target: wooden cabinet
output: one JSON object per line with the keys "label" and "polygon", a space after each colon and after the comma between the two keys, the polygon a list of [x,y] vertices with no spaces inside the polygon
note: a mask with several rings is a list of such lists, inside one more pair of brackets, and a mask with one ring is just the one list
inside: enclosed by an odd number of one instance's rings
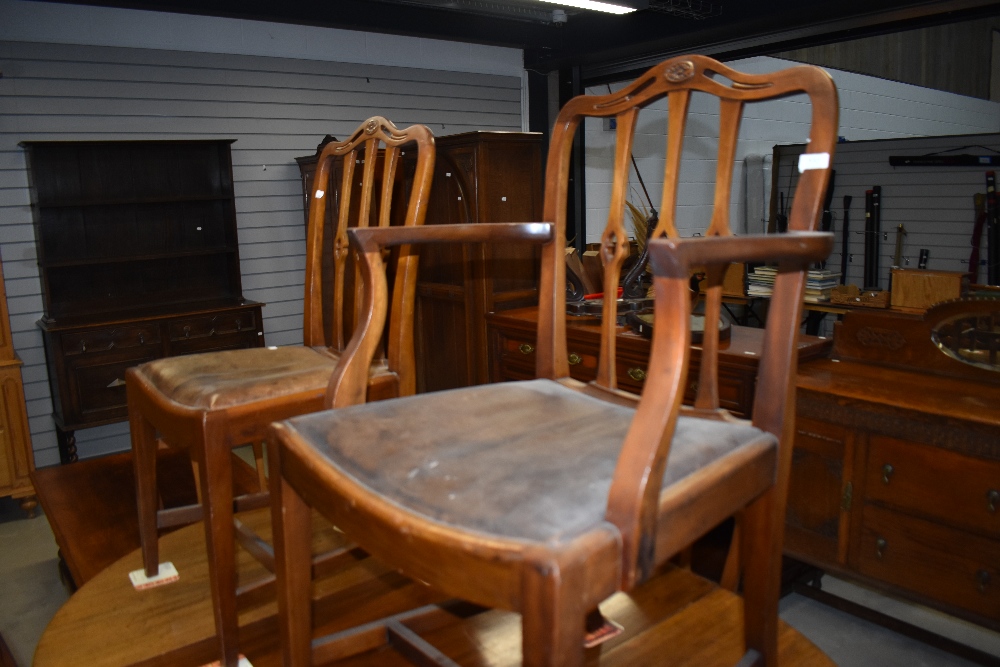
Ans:
{"label": "wooden cabinet", "polygon": [[21,505],[30,515],[37,504],[30,476],[34,469],[34,458],[27,417],[21,370],[21,362],[14,352],[9,321],[9,315],[3,278],[2,267],[0,267],[0,497],[8,496],[21,499]]}
{"label": "wooden cabinet", "polygon": [[796,558],[995,629],[1000,629],[1000,411],[1000,376],[954,362],[948,375],[947,355],[930,341],[935,309],[924,316],[898,316],[895,327],[889,314],[848,313],[835,332],[834,358],[800,364],[797,397],[797,427],[787,521],[786,553]]}
{"label": "wooden cabinet", "polygon": [[229,140],[202,141],[25,142],[45,314],[38,324],[42,328],[62,460],[75,460],[73,430],[123,420],[127,417],[124,377],[126,367],[164,356],[262,345],[261,304],[244,301],[242,294]]}
{"label": "wooden cabinet", "polygon": [[[535,347],[537,320],[537,308],[529,307],[490,314],[486,317],[489,329],[491,366],[490,381],[500,381],[530,379],[535,377]],[[739,416],[748,416],[752,407],[758,359],[762,349],[764,330],[734,325],[729,341],[723,341],[719,356],[719,404]],[[595,319],[567,316],[567,351],[571,377],[586,382],[595,379],[600,340],[600,327]],[[623,327],[616,337],[617,381],[620,389],[640,394],[645,378],[651,342]],[[800,363],[825,356],[829,351],[832,341],[811,336],[802,336],[798,345]],[[691,404],[695,398],[700,357],[700,347],[692,346],[685,400]]]}
{"label": "wooden cabinet", "polygon": [[[534,247],[514,244],[506,246],[489,245],[431,246],[421,250],[418,284],[416,347],[419,391],[434,391],[489,382],[489,347],[485,316],[491,312],[537,303],[538,260]],[[541,135],[537,133],[474,132],[438,138],[435,175],[425,224],[438,224],[539,221],[542,215]]]}

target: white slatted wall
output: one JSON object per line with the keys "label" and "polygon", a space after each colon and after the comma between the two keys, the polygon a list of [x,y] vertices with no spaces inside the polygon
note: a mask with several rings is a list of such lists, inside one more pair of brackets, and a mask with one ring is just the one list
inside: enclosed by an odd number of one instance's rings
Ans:
{"label": "white slatted wall", "polygon": [[[521,77],[301,59],[115,47],[0,41],[0,244],[16,352],[21,356],[30,424],[37,466],[58,462],[44,354],[36,322],[43,313],[23,152],[17,142],[31,140],[235,138],[232,150],[244,296],[266,303],[264,325],[267,344],[281,345],[301,342],[304,253],[304,225],[301,190],[295,156],[310,155],[324,135],[344,136],[370,115],[381,114],[401,126],[425,122],[438,136],[473,130],[521,130]],[[127,423],[78,431],[78,447],[82,457],[128,448]],[[413,62],[424,62],[426,55],[414,54]]]}
{"label": "white slatted wall", "polygon": [[[867,139],[943,135],[1000,131],[1000,104],[836,70],[829,70],[838,86],[840,105],[840,135],[852,141]],[[707,226],[713,201],[718,124],[718,103],[705,94],[693,94],[682,165],[676,224],[682,235],[699,232]],[[742,163],[746,155],[770,155],[776,143],[803,143],[807,138],[810,108],[804,95],[748,106],[741,127],[731,205],[732,228],[738,233],[743,229],[745,188]],[[601,122],[588,119],[585,126],[587,211],[587,242],[598,242],[605,223],[610,192],[614,133],[603,129]],[[661,101],[641,112],[634,155],[656,208],[660,206],[666,145],[666,101]],[[729,63],[735,70],[764,73],[797,64],[769,57],[757,57]],[[631,202],[645,202],[633,173]],[[606,85],[586,91],[597,94],[607,93]],[[616,90],[625,84],[611,86]]]}
{"label": "white slatted wall", "polygon": [[[916,156],[937,153],[949,154],[1000,155],[1000,133],[853,142],[840,144],[833,165],[836,171],[832,205],[835,244],[827,266],[839,270],[843,249],[842,237],[845,195],[850,195],[847,283],[862,286],[864,274],[865,191],[881,185],[881,235],[879,249],[879,287],[887,290],[895,247],[897,226],[902,223],[906,232],[901,255],[903,268],[917,268],[920,248],[929,250],[928,269],[967,272],[975,217],[974,194],[986,192],[985,171],[998,169],[990,166],[934,167],[890,166],[889,155]],[[797,181],[797,157],[803,146],[781,146],[776,186],[782,191],[793,194]],[[979,281],[986,281],[986,233],[981,236]]]}

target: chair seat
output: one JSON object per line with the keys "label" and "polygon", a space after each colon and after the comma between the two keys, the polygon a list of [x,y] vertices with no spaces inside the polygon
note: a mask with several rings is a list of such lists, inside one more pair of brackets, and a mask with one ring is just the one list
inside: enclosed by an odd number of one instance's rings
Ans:
{"label": "chair seat", "polygon": [[[622,443],[635,413],[632,409],[604,402],[547,379],[477,386],[299,416],[288,423],[330,463],[373,492],[411,512],[452,527],[515,540],[554,543],[569,541],[603,521],[612,477]],[[664,487],[675,483],[700,468],[745,446],[777,443],[772,435],[749,425],[680,416],[664,477]]]}
{"label": "chair seat", "polygon": [[138,373],[162,395],[175,403],[188,408],[205,410],[222,409],[276,397],[314,390],[324,391],[339,358],[324,347],[289,346],[230,350],[165,358],[145,363],[138,367]]}

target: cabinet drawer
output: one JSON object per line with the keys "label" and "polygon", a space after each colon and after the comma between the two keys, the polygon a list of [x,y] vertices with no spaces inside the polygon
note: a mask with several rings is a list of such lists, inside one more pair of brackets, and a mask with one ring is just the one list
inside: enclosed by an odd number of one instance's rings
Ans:
{"label": "cabinet drawer", "polygon": [[[501,379],[505,380],[526,377],[535,378],[536,358],[535,342],[519,338],[508,337],[500,333],[500,351]],[[571,377],[581,381],[588,382],[595,379],[597,360],[596,355],[583,351],[574,350],[574,346],[570,344],[567,355]]]}
{"label": "cabinet drawer", "polygon": [[1000,535],[1000,462],[979,459],[943,449],[884,436],[871,435],[866,470],[866,498],[870,501],[942,521],[947,524],[980,532],[989,535]]}
{"label": "cabinet drawer", "polygon": [[78,405],[79,415],[67,414],[67,421],[72,422],[110,418],[120,413],[124,416],[126,408],[125,372],[127,368],[155,359],[159,356],[158,348],[137,348],[125,353],[106,353],[102,355],[84,356],[68,366],[68,374],[71,393],[74,395],[70,405]]}
{"label": "cabinet drawer", "polygon": [[869,505],[864,508],[861,538],[854,550],[858,571],[930,599],[986,617],[995,623],[1000,621],[1000,540],[990,539],[896,512]]}
{"label": "cabinet drawer", "polygon": [[175,320],[169,322],[169,336],[171,341],[177,341],[195,338],[202,338],[216,335],[236,333],[256,330],[256,318],[253,310],[246,310],[219,314],[213,316],[186,318]]}
{"label": "cabinet drawer", "polygon": [[[730,411],[736,416],[749,417],[749,408],[755,376],[752,372],[745,376],[720,368],[717,376],[719,406]],[[698,363],[691,363],[689,367],[684,402],[690,405],[694,403],[698,389],[700,368]]]}
{"label": "cabinet drawer", "polygon": [[641,394],[646,378],[646,363],[637,361],[633,359],[624,359],[619,355],[616,361],[616,372],[618,385],[620,389],[637,394]]}
{"label": "cabinet drawer", "polygon": [[155,324],[149,324],[97,329],[67,333],[61,336],[61,346],[64,353],[67,357],[83,354],[103,353],[115,349],[126,349],[149,345],[158,345],[160,341],[159,327]]}

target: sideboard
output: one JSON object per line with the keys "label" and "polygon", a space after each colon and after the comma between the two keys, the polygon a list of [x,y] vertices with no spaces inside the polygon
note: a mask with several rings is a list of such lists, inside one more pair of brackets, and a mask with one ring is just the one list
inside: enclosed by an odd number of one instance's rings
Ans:
{"label": "sideboard", "polygon": [[851,310],[836,327],[832,358],[801,363],[797,382],[797,429],[787,519],[786,554],[825,570],[850,577],[996,630],[1000,628],[1000,372],[957,360],[947,349],[956,341],[970,359],[992,356],[994,367],[1000,350],[1000,301],[948,302],[919,315]]}

